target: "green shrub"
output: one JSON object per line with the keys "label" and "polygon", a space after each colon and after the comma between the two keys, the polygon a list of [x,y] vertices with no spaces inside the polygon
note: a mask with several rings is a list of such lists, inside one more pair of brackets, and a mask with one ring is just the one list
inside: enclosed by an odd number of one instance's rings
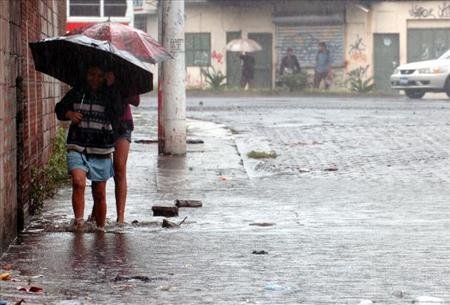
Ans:
{"label": "green shrub", "polygon": [[353,92],[362,93],[366,93],[371,92],[374,88],[375,85],[372,77],[368,78],[366,77],[369,66],[369,65],[365,66],[366,67],[361,66],[355,69],[354,69],[347,73],[348,79],[347,81],[349,85],[350,90]]}
{"label": "green shrub", "polygon": [[280,77],[281,84],[289,88],[289,91],[299,91],[304,89],[307,85],[308,76],[306,72],[302,71],[294,74],[285,74]]}
{"label": "green shrub", "polygon": [[205,78],[206,83],[208,84],[210,89],[217,90],[223,89],[226,85],[225,80],[226,82],[226,77],[220,70],[218,71],[217,72],[213,66],[205,68],[201,68],[201,72],[202,74]]}
{"label": "green shrub", "polygon": [[67,172],[66,157],[66,129],[62,128],[59,128],[55,137],[52,142],[52,153],[46,165],[42,168],[33,169],[29,196],[30,196],[30,214],[38,214],[42,209],[46,199],[51,198],[55,195],[58,189],[69,181],[69,177]]}

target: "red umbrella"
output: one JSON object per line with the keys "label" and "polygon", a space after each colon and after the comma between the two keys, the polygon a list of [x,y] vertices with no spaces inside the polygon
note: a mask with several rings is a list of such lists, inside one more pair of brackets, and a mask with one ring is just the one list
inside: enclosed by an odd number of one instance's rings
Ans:
{"label": "red umbrella", "polygon": [[118,49],[127,51],[143,61],[149,62],[154,64],[168,59],[173,58],[166,49],[159,44],[156,40],[146,33],[138,29],[119,23],[105,22],[78,28],[66,33],[66,36],[81,34],[97,40],[102,40],[111,42]]}

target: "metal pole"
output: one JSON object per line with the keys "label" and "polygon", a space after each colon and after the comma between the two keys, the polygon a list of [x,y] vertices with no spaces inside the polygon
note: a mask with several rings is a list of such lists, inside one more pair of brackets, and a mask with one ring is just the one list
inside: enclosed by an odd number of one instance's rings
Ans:
{"label": "metal pole", "polygon": [[158,96],[158,131],[159,153],[170,155],[184,155],[186,152],[186,104],[185,81],[185,52],[184,29],[184,0],[160,0],[160,40],[162,44],[172,55],[174,59],[168,60],[161,64],[161,68],[159,73]]}

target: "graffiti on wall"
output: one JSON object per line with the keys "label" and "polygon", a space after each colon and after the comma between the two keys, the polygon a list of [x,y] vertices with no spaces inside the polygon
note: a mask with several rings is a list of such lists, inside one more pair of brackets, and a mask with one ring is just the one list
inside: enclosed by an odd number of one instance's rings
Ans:
{"label": "graffiti on wall", "polygon": [[350,55],[350,59],[353,61],[358,62],[365,62],[367,61],[367,57],[365,53],[366,49],[366,45],[364,43],[363,38],[358,35],[360,34],[358,34],[354,42],[350,45],[348,53]]}
{"label": "graffiti on wall", "polygon": [[417,19],[428,18],[450,18],[450,2],[445,1],[440,5],[436,7],[429,7],[427,8],[423,6],[417,4],[413,5],[409,11],[410,17],[417,18]]}
{"label": "graffiti on wall", "polygon": [[441,5],[443,6],[439,5],[438,10],[438,16],[441,18],[450,18],[450,3],[445,2]]}
{"label": "graffiti on wall", "polygon": [[409,11],[410,16],[416,18],[428,18],[433,17],[431,18],[436,18],[436,16],[434,14],[434,9],[432,8],[426,8],[422,6],[418,5],[413,5],[411,9]]}
{"label": "graffiti on wall", "polygon": [[219,64],[223,64],[223,60],[224,56],[222,53],[218,52],[215,50],[213,50],[211,54],[211,56],[212,60]]}
{"label": "graffiti on wall", "polygon": [[325,42],[335,64],[340,64],[343,62],[344,52],[343,39],[338,38],[334,38],[331,40],[326,40],[312,33],[299,32],[293,35],[286,35],[281,38],[277,46],[278,58],[281,59],[288,48],[292,48],[299,61],[302,66],[313,66],[315,65],[317,53],[319,49],[318,44],[323,41]]}

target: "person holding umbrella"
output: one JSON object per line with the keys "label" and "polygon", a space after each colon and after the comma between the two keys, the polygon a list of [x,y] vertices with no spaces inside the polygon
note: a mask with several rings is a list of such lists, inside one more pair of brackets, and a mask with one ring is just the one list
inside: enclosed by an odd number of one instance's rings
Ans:
{"label": "person holding umbrella", "polygon": [[240,84],[243,90],[247,85],[250,89],[253,85],[254,74],[255,68],[255,57],[248,53],[259,51],[263,48],[255,41],[251,39],[245,38],[241,38],[232,40],[227,44],[226,49],[232,52],[240,52],[241,68],[241,79]]}
{"label": "person holding umbrella", "polygon": [[[90,38],[103,41],[107,41],[120,50],[126,51],[144,62],[155,64],[173,57],[158,42],[145,32],[123,24],[108,22],[104,22],[79,28],[69,31],[65,36],[83,35]],[[125,210],[127,194],[127,162],[131,141],[131,135],[134,128],[132,114],[130,105],[137,106],[141,103],[138,95],[127,96],[122,98],[123,114],[119,123],[119,128],[116,132],[115,151],[113,155],[115,189],[115,193],[117,217],[117,223],[122,226],[125,222]],[[117,86],[116,76],[112,70],[105,74],[109,85]],[[95,220],[94,205],[90,220]]]}
{"label": "person holding umbrella", "polygon": [[96,223],[99,230],[104,230],[106,219],[106,184],[108,179],[114,176],[112,157],[115,139],[113,125],[117,128],[122,112],[120,93],[106,86],[105,69],[100,63],[93,63],[87,70],[85,84],[72,88],[56,106],[55,111],[58,119],[64,121],[71,121],[67,139],[67,160],[68,168],[72,181],[72,203],[75,219],[73,224],[75,232],[83,229],[85,203],[84,198],[86,179],[92,180],[92,194],[95,208],[94,210]]}

